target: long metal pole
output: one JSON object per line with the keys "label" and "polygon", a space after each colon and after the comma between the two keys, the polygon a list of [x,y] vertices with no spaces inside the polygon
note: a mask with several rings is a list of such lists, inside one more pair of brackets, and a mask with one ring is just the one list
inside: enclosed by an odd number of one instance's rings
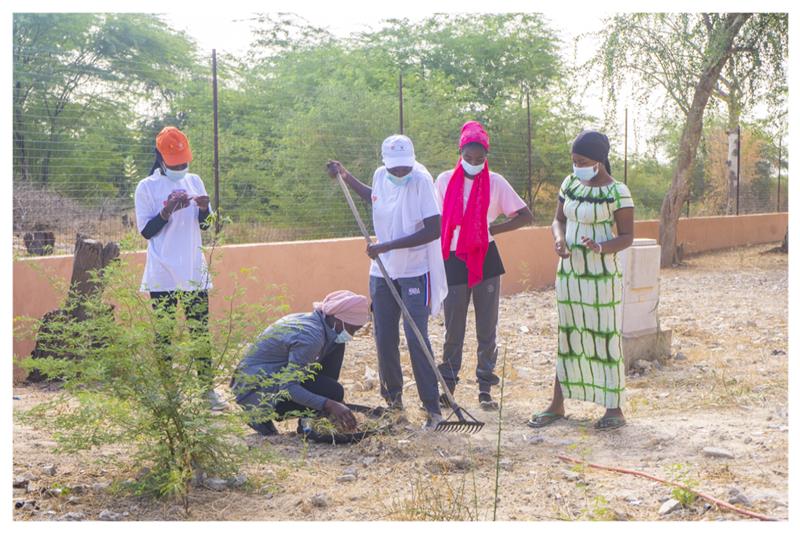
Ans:
{"label": "long metal pole", "polygon": [[737,127],[737,174],[736,197],[736,215],[739,216],[740,200],[740,164],[742,155],[741,150],[741,129],[739,124]]}
{"label": "long metal pole", "polygon": [[778,177],[777,200],[777,206],[776,211],[779,212],[781,211],[780,195],[781,191],[781,175],[782,153],[782,137],[779,137],[778,165]]}
{"label": "long metal pole", "polygon": [[399,116],[400,134],[404,134],[404,121],[403,98],[403,84],[402,71],[399,76]]}
{"label": "long metal pole", "polygon": [[215,225],[215,234],[219,233],[220,226],[219,211],[219,199],[220,195],[219,188],[219,162],[218,139],[218,97],[217,74],[217,69],[216,50],[212,48],[212,80],[213,102],[213,137],[214,141],[213,152],[214,158],[213,162],[214,172],[214,199]]}
{"label": "long metal pole", "polygon": [[528,137],[527,135],[528,167],[527,192],[527,201],[529,209],[533,212],[532,199],[532,126],[529,93],[526,92],[527,119]]}
{"label": "long metal pole", "polygon": [[627,184],[627,157],[628,135],[628,110],[626,106],[625,111],[624,144],[624,183]]}

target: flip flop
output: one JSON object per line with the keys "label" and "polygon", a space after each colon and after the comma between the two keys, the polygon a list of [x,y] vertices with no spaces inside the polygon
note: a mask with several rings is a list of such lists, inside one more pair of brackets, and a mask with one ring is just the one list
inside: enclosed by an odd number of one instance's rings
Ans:
{"label": "flip flop", "polygon": [[527,426],[534,428],[541,428],[551,424],[557,421],[557,420],[565,418],[565,416],[554,413],[546,412],[541,412],[533,415],[527,422]]}
{"label": "flip flop", "polygon": [[598,420],[594,425],[594,429],[601,431],[608,431],[618,429],[626,425],[626,421],[624,417],[611,416],[609,417],[604,417]]}

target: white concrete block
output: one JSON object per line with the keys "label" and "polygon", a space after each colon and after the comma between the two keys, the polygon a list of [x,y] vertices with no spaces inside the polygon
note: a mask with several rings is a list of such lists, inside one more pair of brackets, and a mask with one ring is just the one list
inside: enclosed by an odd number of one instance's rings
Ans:
{"label": "white concrete block", "polygon": [[637,288],[652,287],[657,285],[660,267],[660,246],[648,246],[644,247],[634,247],[631,251],[631,268],[629,278],[630,286],[635,289]]}
{"label": "white concrete block", "polygon": [[627,303],[623,304],[622,324],[622,330],[623,334],[630,334],[639,332],[656,331],[657,325],[656,302],[639,302],[637,303]]}
{"label": "white concrete block", "polygon": [[625,304],[645,302],[658,302],[659,296],[659,288],[657,284],[656,286],[637,289],[626,287],[623,296]]}

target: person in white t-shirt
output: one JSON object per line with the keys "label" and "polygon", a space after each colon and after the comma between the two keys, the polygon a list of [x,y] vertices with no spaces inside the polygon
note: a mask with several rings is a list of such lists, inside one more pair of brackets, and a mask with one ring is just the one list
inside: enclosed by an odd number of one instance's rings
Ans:
{"label": "person in white t-shirt", "polygon": [[[479,403],[484,410],[495,410],[498,406],[491,396],[491,387],[499,383],[499,378],[494,372],[498,353],[496,339],[499,309],[500,277],[505,271],[494,239],[495,235],[526,226],[532,222],[532,212],[502,175],[488,170],[489,136],[479,122],[469,121],[462,128],[459,145],[461,155],[454,169],[443,172],[438,176],[435,185],[442,208],[442,254],[444,258],[448,284],[448,294],[444,304],[446,335],[444,346],[443,361],[438,367],[451,392],[455,390],[461,366],[468,308],[471,298],[475,311],[478,346],[476,375],[479,387]],[[499,224],[489,226],[502,214],[509,219]],[[439,399],[443,406],[448,406],[447,396],[443,395]]]}
{"label": "person in white t-shirt", "polygon": [[[447,289],[443,260],[440,251],[440,211],[431,175],[425,167],[416,160],[412,141],[404,135],[392,135],[382,143],[383,165],[374,172],[371,188],[358,180],[337,161],[329,161],[327,169],[332,179],[340,174],[348,185],[372,208],[373,224],[378,242],[367,246],[367,253],[373,260],[370,270],[370,287],[382,396],[391,408],[402,409],[403,378],[399,347],[399,323],[401,312],[374,258],[379,256],[429,349],[428,330],[428,316],[439,314]],[[404,320],[404,329],[419,397],[427,413],[426,429],[434,429],[442,419],[438,398],[438,384],[433,370],[414,332]]]}
{"label": "person in white t-shirt", "polygon": [[[208,335],[208,291],[212,286],[202,248],[201,229],[207,229],[210,211],[209,198],[199,175],[188,173],[188,165],[193,157],[187,137],[178,128],[167,126],[156,137],[156,159],[149,176],[138,183],[135,193],[135,209],[138,229],[148,243],[145,269],[140,290],[149,293],[155,310],[173,321],[179,302],[183,308],[193,335]],[[212,409],[224,409],[226,404],[213,389],[212,361],[209,352],[197,357],[198,372],[208,388],[206,397]],[[158,340],[167,350],[168,335],[161,333]],[[171,362],[167,355],[166,362]]]}

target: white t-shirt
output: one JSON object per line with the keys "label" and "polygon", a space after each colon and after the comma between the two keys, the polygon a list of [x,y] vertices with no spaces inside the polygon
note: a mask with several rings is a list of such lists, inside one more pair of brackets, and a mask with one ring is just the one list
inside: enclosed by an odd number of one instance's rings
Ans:
{"label": "white t-shirt", "polygon": [[[372,210],[373,224],[378,242],[387,242],[414,234],[424,227],[424,219],[441,214],[435,191],[432,177],[426,168],[420,163],[415,163],[411,173],[404,178],[409,181],[399,187],[386,178],[387,172],[385,167],[378,168],[373,175],[372,186]],[[431,270],[426,245],[416,247],[392,250],[380,256],[383,263],[392,279],[415,277],[427,273]],[[382,277],[376,261],[371,261],[370,276]]]}
{"label": "white t-shirt", "polygon": [[[490,183],[490,199],[487,214],[487,226],[493,222],[502,214],[508,217],[523,208],[527,205],[503,176],[497,173],[489,171]],[[437,178],[435,183],[439,204],[443,206],[444,198],[454,170],[451,169],[440,174]],[[465,176],[464,185],[464,192],[463,209],[466,210],[468,200],[474,181]],[[450,247],[451,251],[455,251],[457,246],[461,226],[457,226],[454,231]],[[489,232],[489,242],[494,241],[493,236]]]}
{"label": "white t-shirt", "polygon": [[[189,206],[175,211],[165,226],[148,241],[146,263],[140,291],[145,291],[204,290],[212,288],[205,259],[202,250],[201,232],[198,221],[199,207],[192,201]],[[140,181],[135,192],[135,207],[137,226],[140,232],[153,217],[158,216],[170,193],[176,190],[185,190],[189,196],[208,195],[200,177],[194,174],[187,173],[183,179],[177,182],[171,181],[157,169],[154,174]]]}

